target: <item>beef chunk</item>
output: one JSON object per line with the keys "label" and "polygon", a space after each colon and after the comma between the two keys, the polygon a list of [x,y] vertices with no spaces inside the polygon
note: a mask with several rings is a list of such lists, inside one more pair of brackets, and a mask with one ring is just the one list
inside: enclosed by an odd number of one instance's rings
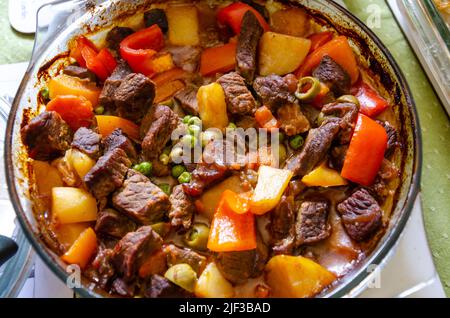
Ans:
{"label": "beef chunk", "polygon": [[195,209],[193,201],[184,191],[182,185],[176,185],[173,189],[171,194],[169,198],[171,204],[171,208],[169,213],[169,217],[171,220],[171,225],[176,228],[181,228],[184,230],[188,230],[192,224],[192,220],[194,215]]}
{"label": "beef chunk", "polygon": [[333,140],[337,135],[340,129],[340,119],[326,119],[319,128],[313,129],[310,130],[304,146],[301,151],[295,154],[288,159],[286,163],[287,169],[291,170],[297,176],[301,177],[312,171],[321,161],[326,155],[330,147]]}
{"label": "beef chunk", "polygon": [[255,15],[252,11],[247,11],[244,15],[238,40],[236,54],[236,71],[249,83],[253,82],[257,67],[257,50],[260,38],[264,31]]}
{"label": "beef chunk", "polygon": [[388,187],[388,183],[394,178],[399,176],[399,171],[397,167],[393,163],[388,160],[384,158],[381,165],[374,182],[371,186],[367,188],[375,197],[377,199],[381,202],[390,194],[394,191]]}
{"label": "beef chunk", "polygon": [[215,164],[211,164],[199,163],[192,173],[191,182],[183,184],[183,189],[188,195],[193,196],[197,196],[201,195],[206,188],[224,179],[227,175],[228,170],[226,167]]}
{"label": "beef chunk", "polygon": [[118,242],[114,248],[111,260],[117,271],[125,282],[131,281],[135,276],[137,271],[145,259],[155,251],[161,248],[162,244],[162,238],[153,230],[151,226],[142,226],[137,231],[128,233]]}
{"label": "beef chunk", "polygon": [[115,278],[112,283],[111,288],[112,292],[124,297],[129,297],[129,298],[134,296],[136,292],[137,285],[136,281],[128,281],[128,282],[121,278]]}
{"label": "beef chunk", "polygon": [[226,279],[235,284],[239,284],[245,282],[247,279],[257,277],[263,273],[264,267],[269,256],[267,246],[262,241],[258,234],[257,239],[257,245],[256,249],[244,251],[232,252],[222,252],[217,254],[215,258],[218,269]]}
{"label": "beef chunk", "polygon": [[185,298],[193,296],[189,292],[182,288],[176,285],[167,279],[159,275],[152,275],[149,287],[144,291],[144,296],[148,298]]}
{"label": "beef chunk", "polygon": [[99,159],[92,169],[88,172],[84,178],[84,181],[87,187],[94,196],[100,201],[122,185],[126,173],[131,164],[131,163],[123,149],[117,148],[108,152]]}
{"label": "beef chunk", "polygon": [[241,2],[245,3],[252,7],[267,21],[270,19],[270,15],[268,11],[265,6],[258,3],[252,0],[242,0]]}
{"label": "beef chunk", "polygon": [[101,136],[92,130],[84,127],[80,127],[75,133],[71,146],[74,148],[79,150],[94,159],[98,159],[101,154]]}
{"label": "beef chunk", "polygon": [[95,83],[96,81],[96,75],[92,72],[86,68],[74,65],[69,65],[64,67],[63,72],[65,74],[73,77],[77,77],[81,79],[90,81]]}
{"label": "beef chunk", "polygon": [[115,274],[115,269],[111,261],[113,253],[112,249],[105,246],[104,242],[100,242],[97,254],[92,262],[92,266],[88,267],[85,271],[85,274],[92,280],[97,282],[100,287],[106,288],[111,279]]}
{"label": "beef chunk", "polygon": [[382,217],[381,209],[377,202],[369,193],[366,189],[359,189],[352,194],[352,195],[342,202],[337,205],[337,209],[341,216],[344,227],[349,236],[356,241],[363,241],[369,238],[379,229],[382,223],[381,217]]}
{"label": "beef chunk", "polygon": [[315,243],[325,239],[331,235],[331,227],[328,221],[329,205],[327,201],[306,201],[301,204],[297,217],[296,224],[296,245]]}
{"label": "beef chunk", "polygon": [[281,125],[281,129],[285,132],[287,136],[293,136],[308,131],[310,128],[310,124],[307,118],[303,114],[300,109],[300,105],[289,103],[280,107],[277,111],[278,119]]}
{"label": "beef chunk", "polygon": [[231,136],[229,131],[227,134],[227,139],[223,140],[214,140],[208,143],[204,148],[202,155],[202,161],[209,164],[214,164],[226,167],[231,170],[238,170],[246,165],[247,159],[245,155],[245,141],[244,137],[236,133],[235,135]]}
{"label": "beef chunk", "polygon": [[349,74],[337,63],[330,57],[327,55],[322,58],[320,63],[317,68],[313,72],[313,76],[317,78],[322,82],[329,86],[330,90],[334,92],[338,96],[342,95],[349,94],[351,85],[351,80]]}
{"label": "beef chunk", "polygon": [[145,158],[149,160],[158,158],[166,143],[170,140],[172,132],[176,129],[180,121],[178,115],[168,107],[163,105],[158,105],[153,108],[144,120],[145,125],[150,124],[148,129],[142,142],[142,148]]}
{"label": "beef chunk", "polygon": [[269,228],[272,239],[272,249],[275,254],[292,254],[295,242],[295,211],[294,197],[288,194],[284,194],[277,206],[271,213],[271,220]]}
{"label": "beef chunk", "polygon": [[136,227],[135,223],[125,216],[112,209],[105,209],[98,213],[95,228],[95,232],[104,234],[121,239],[125,235],[129,232],[135,231]]}
{"label": "beef chunk", "polygon": [[206,265],[206,257],[199,254],[188,248],[181,248],[171,244],[168,245],[163,247],[163,251],[167,256],[167,263],[169,267],[174,265],[183,263],[187,264],[191,266],[193,270],[200,274]]}
{"label": "beef chunk", "polygon": [[246,85],[243,78],[236,72],[231,72],[220,77],[217,81],[222,87],[224,91],[228,110],[231,114],[238,115],[243,115],[250,114],[254,113],[256,106],[256,102],[254,98],[249,90]]}
{"label": "beef chunk", "polygon": [[112,200],[114,207],[136,221],[145,224],[150,224],[159,221],[170,208],[169,198],[159,187],[154,184],[145,176],[136,171],[130,169],[127,174],[127,178],[124,182],[122,187],[114,193]]}
{"label": "beef chunk", "polygon": [[264,77],[257,77],[253,83],[253,87],[255,91],[264,105],[274,110],[283,105],[294,102],[295,98],[293,94],[291,94],[287,81],[283,78],[277,75],[269,75]]}
{"label": "beef chunk", "polygon": [[168,31],[168,23],[166,15],[163,9],[156,8],[148,11],[144,12],[144,18],[145,26],[148,27],[153,26],[151,25],[157,24],[164,34]]}
{"label": "beef chunk", "polygon": [[397,147],[401,146],[401,144],[399,141],[399,136],[397,131],[395,127],[394,127],[386,121],[378,121],[378,124],[379,123],[384,127],[387,134],[388,138],[387,148],[385,152],[385,158],[389,158]]}
{"label": "beef chunk", "polygon": [[198,114],[197,89],[191,86],[189,86],[174,94],[174,98],[179,104],[185,113],[196,116]]}
{"label": "beef chunk", "polygon": [[111,134],[104,138],[102,142],[104,149],[105,153],[114,149],[118,148],[122,149],[134,163],[137,159],[137,153],[135,148],[133,144],[129,138],[124,134],[120,128],[116,128]]}
{"label": "beef chunk", "polygon": [[134,33],[133,29],[126,27],[122,27],[116,26],[108,32],[106,38],[106,42],[108,47],[114,50],[118,51],[120,46],[120,44],[125,38]]}
{"label": "beef chunk", "polygon": [[132,71],[126,62],[120,59],[117,66],[113,72],[110,77],[107,78],[105,82],[101,92],[99,96],[99,103],[104,106],[110,109],[115,110],[115,93],[121,84],[124,78],[128,75],[132,73]]}
{"label": "beef chunk", "polygon": [[57,112],[51,111],[50,112],[46,111],[33,118],[29,123],[21,128],[21,136],[23,144],[27,147],[29,157],[33,159],[45,161],[53,159],[64,154],[65,151],[70,148],[70,144],[72,140],[72,132],[70,128]]}
{"label": "beef chunk", "polygon": [[197,70],[199,63],[202,50],[200,47],[192,46],[172,46],[168,45],[162,50],[171,53],[174,63],[178,67],[182,69],[187,72],[193,73]]}
{"label": "beef chunk", "polygon": [[341,130],[338,135],[339,144],[344,145],[350,143],[351,137],[352,137],[359,111],[359,107],[352,103],[346,103],[336,102],[324,105],[322,109],[322,113],[326,115],[331,115],[339,117],[342,119],[340,124]]}

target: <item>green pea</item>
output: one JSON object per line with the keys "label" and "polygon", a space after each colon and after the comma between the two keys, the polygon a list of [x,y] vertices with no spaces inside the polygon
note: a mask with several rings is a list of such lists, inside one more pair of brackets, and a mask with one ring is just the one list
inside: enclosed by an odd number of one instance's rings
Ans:
{"label": "green pea", "polygon": [[41,96],[43,97],[45,101],[51,100],[50,99],[50,95],[49,95],[50,93],[48,87],[43,87],[40,91]]}
{"label": "green pea", "polygon": [[94,109],[95,114],[100,115],[102,115],[103,114],[105,110],[103,106],[99,106]]}
{"label": "green pea", "polygon": [[229,129],[236,129],[237,127],[235,123],[231,122],[230,122],[227,127]]}
{"label": "green pea", "polygon": [[185,289],[190,292],[193,292],[197,281],[197,276],[195,272],[190,265],[183,263],[174,265],[168,269],[164,275],[165,278],[169,280],[173,283]]}
{"label": "green pea", "polygon": [[185,238],[185,243],[190,247],[198,250],[203,251],[207,249],[207,244],[210,230],[208,226],[204,224],[200,223],[194,223],[190,231],[186,233]]}
{"label": "green pea", "polygon": [[191,125],[195,125],[201,127],[202,123],[201,119],[200,118],[196,116],[193,116],[189,119],[188,124]]}
{"label": "green pea", "polygon": [[186,171],[182,173],[178,178],[178,182],[181,183],[189,183],[191,179],[191,174],[188,172]]}
{"label": "green pea", "polygon": [[198,137],[201,132],[201,128],[199,126],[195,125],[189,125],[188,128],[188,132],[193,136]]}
{"label": "green pea", "polygon": [[152,163],[148,162],[143,162],[139,164],[138,164],[133,167],[134,170],[136,170],[141,173],[147,176],[148,176],[151,174],[152,170]]}
{"label": "green pea", "polygon": [[176,165],[172,167],[172,176],[175,178],[177,178],[186,171],[186,168],[182,165]]}
{"label": "green pea", "polygon": [[304,140],[302,136],[300,135],[296,135],[291,138],[289,142],[290,146],[295,150],[299,149],[303,144]]}
{"label": "green pea", "polygon": [[159,222],[151,225],[152,229],[162,237],[164,238],[170,231],[171,227],[170,223],[160,222]]}
{"label": "green pea", "polygon": [[169,163],[170,159],[169,155],[162,153],[164,154],[161,154],[159,158],[160,162],[164,164],[165,165],[167,165]]}
{"label": "green pea", "polygon": [[285,134],[283,132],[279,131],[278,135],[279,141],[279,143],[283,143],[285,139]]}
{"label": "green pea", "polygon": [[195,136],[189,135],[184,135],[181,139],[182,144],[186,146],[187,147],[192,148],[196,145],[197,141],[197,138]]}
{"label": "green pea", "polygon": [[193,117],[191,115],[187,115],[183,118],[182,122],[185,124],[188,124],[190,119]]}
{"label": "green pea", "polygon": [[163,183],[158,185],[161,190],[168,195],[170,195],[171,189],[170,190],[170,185],[166,183]]}

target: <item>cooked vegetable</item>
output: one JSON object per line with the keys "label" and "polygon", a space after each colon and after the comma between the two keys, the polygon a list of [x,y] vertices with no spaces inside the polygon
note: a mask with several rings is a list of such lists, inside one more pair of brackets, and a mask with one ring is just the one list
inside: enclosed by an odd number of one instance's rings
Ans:
{"label": "cooked vegetable", "polygon": [[197,10],[196,6],[190,5],[169,5],[166,12],[169,28],[168,34],[169,42],[174,45],[190,45],[194,46],[199,44],[200,40],[199,33],[199,26]]}
{"label": "cooked vegetable", "polygon": [[224,92],[220,84],[216,83],[211,83],[211,84],[200,87],[197,94],[198,106],[199,110],[199,114],[205,129],[212,128],[216,128],[223,129],[229,124],[228,118]]}
{"label": "cooked vegetable", "polygon": [[61,117],[71,128],[74,131],[81,127],[89,127],[92,123],[93,117],[94,117],[92,105],[90,101],[85,98],[81,96],[65,95],[58,95],[47,104],[46,109],[48,111],[56,111]]}
{"label": "cooked vegetable", "polygon": [[190,230],[186,233],[184,242],[190,247],[201,251],[207,250],[207,245],[209,233],[209,228],[207,225],[200,223],[195,223]]}
{"label": "cooked vegetable", "polygon": [[299,100],[303,102],[307,102],[312,100],[320,93],[321,89],[321,85],[318,79],[313,77],[303,77],[299,80],[297,89],[295,93],[295,95]]}
{"label": "cooked vegetable", "polygon": [[356,88],[355,91],[356,91],[355,96],[359,102],[360,106],[360,112],[372,118],[376,116],[385,110],[390,104],[383,98],[373,89],[367,84],[362,81]]}
{"label": "cooked vegetable", "polygon": [[270,130],[279,128],[280,127],[280,123],[278,121],[274,116],[268,107],[264,106],[262,106],[257,109],[255,113],[255,119],[260,127]]}
{"label": "cooked vegetable", "polygon": [[175,81],[168,82],[156,87],[156,94],[155,98],[154,103],[160,103],[168,99],[174,95],[177,92],[185,87],[185,85],[183,81],[179,80],[173,80]]}
{"label": "cooked vegetable", "polygon": [[169,280],[175,284],[185,289],[190,292],[194,292],[195,287],[197,282],[197,276],[195,271],[187,264],[182,263],[180,264],[176,264],[170,267],[166,272],[164,276]]}
{"label": "cooked vegetable", "polygon": [[301,181],[306,185],[310,187],[319,186],[323,187],[327,187],[347,185],[349,183],[335,170],[331,169],[324,163],[318,167],[308,174],[303,177]]}
{"label": "cooked vegetable", "polygon": [[154,82],[156,86],[161,86],[166,83],[171,82],[182,79],[186,76],[187,72],[180,68],[176,67],[161,73],[157,74],[155,74],[152,78],[153,83]]}
{"label": "cooked vegetable", "polygon": [[133,169],[147,176],[150,176],[152,172],[152,163],[150,162],[142,162],[138,164],[136,164],[133,168]]}
{"label": "cooked vegetable", "polygon": [[158,186],[162,191],[168,195],[170,195],[171,191],[171,187],[170,185],[166,183],[161,183],[163,184],[158,184]]}
{"label": "cooked vegetable", "polygon": [[163,48],[164,44],[164,39],[163,34],[159,26],[156,24],[148,28],[143,29],[132,34],[125,38],[120,44],[120,53],[123,59],[128,62],[128,63],[134,72],[141,73],[148,76],[155,74],[155,71],[152,62],[157,52]]}
{"label": "cooked vegetable", "polygon": [[287,151],[286,147],[282,144],[279,144],[279,160],[280,164],[286,160],[287,156]]}
{"label": "cooked vegetable", "polygon": [[360,105],[359,101],[355,96],[351,95],[344,95],[337,98],[338,103],[339,102],[350,103],[352,103],[359,106]]}
{"label": "cooked vegetable", "polygon": [[166,15],[164,10],[159,8],[155,8],[148,11],[144,12],[144,21],[146,26],[149,27],[155,24],[157,24],[165,34],[168,30],[168,23]]}
{"label": "cooked vegetable", "polygon": [[79,265],[81,269],[84,269],[96,251],[97,247],[97,238],[95,233],[93,229],[89,227],[89,228],[82,232],[78,238],[73,244],[67,252],[61,257],[64,262],[71,264],[75,264]]}
{"label": "cooked vegetable", "polygon": [[251,196],[247,193],[238,194],[228,189],[223,192],[222,197],[227,207],[232,211],[239,214],[243,214],[249,212],[250,208],[250,198]]}
{"label": "cooked vegetable", "polygon": [[154,73],[158,74],[163,73],[172,69],[176,67],[175,66],[172,57],[170,53],[164,53],[164,54],[156,56],[152,59],[151,63],[151,67]]}
{"label": "cooked vegetable", "polygon": [[332,40],[333,36],[333,32],[329,31],[323,31],[325,32],[315,33],[307,38],[311,40],[311,44],[310,53],[314,51],[328,42]]}
{"label": "cooked vegetable", "polygon": [[272,74],[283,75],[290,73],[297,69],[302,63],[309,52],[311,41],[307,39],[271,32],[265,32],[261,38],[259,52],[259,70],[261,75],[268,75]]}
{"label": "cooked vegetable", "polygon": [[234,291],[233,287],[222,275],[214,262],[210,262],[206,267],[200,276],[197,282],[195,289],[195,294],[197,297],[208,298],[226,298],[234,296]]}
{"label": "cooked vegetable", "polygon": [[82,55],[82,49],[86,47],[88,47],[95,51],[97,51],[97,49],[95,45],[88,39],[84,36],[78,36],[72,44],[71,48],[70,49],[70,57],[74,58],[80,66],[85,67],[86,67],[86,62],[83,56]]}
{"label": "cooked vegetable", "polygon": [[234,42],[230,42],[230,43],[223,45],[218,46],[204,49],[201,56],[200,69],[200,75],[205,76],[213,75],[217,73],[224,73],[229,71],[234,70],[236,63],[236,52],[237,44]]}
{"label": "cooked vegetable", "polygon": [[138,140],[139,138],[139,127],[132,122],[126,119],[116,116],[100,115],[95,116],[98,128],[99,133],[104,137],[110,135],[116,128],[120,128],[126,134],[131,138]]}
{"label": "cooked vegetable", "polygon": [[226,252],[250,250],[256,248],[256,238],[254,220],[254,215],[249,212],[241,214],[236,213],[229,208],[224,195],[222,195],[214,215],[212,222],[207,246],[209,250],[217,252]]}
{"label": "cooked vegetable", "polygon": [[163,153],[163,154],[160,155],[159,160],[159,161],[165,165],[169,165],[168,164],[170,160],[170,159],[169,155]]}
{"label": "cooked vegetable", "polygon": [[105,110],[103,106],[99,106],[95,108],[94,111],[96,115],[101,115],[103,114]]}
{"label": "cooked vegetable", "polygon": [[279,10],[271,15],[271,26],[273,31],[283,34],[299,37],[305,37],[309,32],[311,27],[310,20],[308,16],[304,10],[299,8],[288,8],[283,10]]}
{"label": "cooked vegetable", "polygon": [[196,116],[191,116],[188,121],[187,123],[190,125],[192,125],[200,127],[202,126],[202,122],[200,118]]}
{"label": "cooked vegetable", "polygon": [[59,243],[63,246],[65,250],[69,250],[74,243],[86,229],[90,227],[90,222],[83,223],[78,223],[66,224],[58,225],[55,229],[55,233]]}
{"label": "cooked vegetable", "polygon": [[301,135],[297,135],[292,137],[291,137],[289,141],[289,144],[292,149],[296,150],[298,149],[303,145],[304,141],[303,137]]}
{"label": "cooked vegetable", "polygon": [[381,165],[387,145],[387,134],[384,128],[375,121],[362,114],[359,114],[354,132],[345,159],[341,175],[347,179],[365,186],[370,186],[373,182]]}
{"label": "cooked vegetable", "polygon": [[330,57],[343,68],[347,71],[351,78],[352,84],[358,80],[359,75],[359,71],[355,56],[345,36],[339,36],[312,52],[304,61],[300,68],[296,72],[296,76],[301,77],[308,76],[317,67],[324,56],[327,55]]}
{"label": "cooked vegetable", "polygon": [[174,178],[178,178],[182,173],[186,171],[186,168],[182,165],[176,165],[172,167],[172,175]]}
{"label": "cooked vegetable", "polygon": [[188,172],[184,172],[177,178],[179,179],[177,179],[179,183],[186,183],[190,182],[191,178],[191,174]]}
{"label": "cooked vegetable", "polygon": [[75,149],[71,149],[67,151],[66,152],[66,159],[70,165],[74,168],[80,178],[82,179],[96,163],[93,159],[84,153],[79,151]]}
{"label": "cooked vegetable", "polygon": [[159,222],[151,225],[152,229],[162,237],[165,238],[170,231],[171,229],[171,227],[170,223],[160,222]]}
{"label": "cooked vegetable", "polygon": [[75,223],[95,221],[97,217],[97,203],[94,197],[86,191],[82,189],[70,187],[52,187],[52,205],[51,210],[52,216],[59,224]]}
{"label": "cooked vegetable", "polygon": [[210,129],[211,130],[207,130],[201,133],[201,139],[203,148],[204,147],[210,142],[214,140],[216,140],[222,138],[222,134],[218,131]]}
{"label": "cooked vegetable", "polygon": [[57,169],[48,163],[43,161],[33,160],[32,165],[33,169],[38,192],[41,197],[50,198],[52,191],[53,187],[62,187],[63,183],[62,179]]}
{"label": "cooked vegetable", "polygon": [[315,108],[320,109],[322,108],[325,103],[326,105],[327,100],[329,100],[329,98],[330,90],[328,86],[323,83],[320,83],[320,91],[314,98],[311,103]]}
{"label": "cooked vegetable", "polygon": [[217,14],[217,22],[224,26],[229,26],[233,30],[234,34],[239,34],[240,32],[243,17],[246,12],[250,11],[254,14],[265,31],[269,31],[270,27],[260,13],[252,7],[248,5],[241,2],[237,2],[229,5],[219,10]]}
{"label": "cooked vegetable", "polygon": [[271,295],[274,297],[289,297],[293,298],[308,297],[313,297],[335,280],[336,276],[320,265],[307,258],[300,256],[276,255],[266,264],[266,282],[271,288]]}
{"label": "cooked vegetable", "polygon": [[169,155],[170,160],[173,162],[177,163],[181,161],[183,154],[183,150],[182,148],[177,146],[172,149]]}
{"label": "cooked vegetable", "polygon": [[63,74],[51,78],[48,84],[49,95],[50,99],[54,99],[59,95],[66,95],[81,96],[85,98],[90,101],[93,107],[97,107],[100,93],[100,89],[96,87],[95,83],[80,80],[79,78],[74,77]]}
{"label": "cooked vegetable", "polygon": [[199,126],[195,125],[190,125],[189,127],[188,125],[188,130],[189,134],[190,134],[195,137],[198,137],[199,136],[201,132],[201,128]]}
{"label": "cooked vegetable", "polygon": [[260,215],[272,210],[279,202],[284,191],[293,175],[291,171],[283,169],[279,169],[266,166],[260,166],[258,173],[258,181],[254,190],[254,194],[252,199],[250,208],[252,213]]}
{"label": "cooked vegetable", "polygon": [[44,100],[45,101],[49,101],[50,99],[50,92],[48,87],[43,87],[42,89],[41,87],[40,94]]}
{"label": "cooked vegetable", "polygon": [[186,135],[184,135],[181,139],[181,143],[185,146],[189,148],[193,148],[197,143],[198,140],[197,139],[195,136],[188,134]]}

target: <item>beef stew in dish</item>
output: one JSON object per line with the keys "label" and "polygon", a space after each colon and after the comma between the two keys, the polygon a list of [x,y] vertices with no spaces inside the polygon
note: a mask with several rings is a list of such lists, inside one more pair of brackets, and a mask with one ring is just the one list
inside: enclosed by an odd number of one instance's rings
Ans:
{"label": "beef stew in dish", "polygon": [[114,297],[315,297],[354,269],[375,247],[388,224],[398,186],[402,145],[390,100],[378,87],[377,80],[359,61],[349,39],[299,8],[276,2],[253,1],[233,2],[196,1],[191,3],[153,3],[144,13],[139,27],[115,22],[102,39],[95,33],[78,36],[69,45],[70,50],[47,77],[38,99],[45,110],[22,125],[21,136],[31,162],[36,192],[33,197],[46,244],[66,263],[79,266],[84,276]]}

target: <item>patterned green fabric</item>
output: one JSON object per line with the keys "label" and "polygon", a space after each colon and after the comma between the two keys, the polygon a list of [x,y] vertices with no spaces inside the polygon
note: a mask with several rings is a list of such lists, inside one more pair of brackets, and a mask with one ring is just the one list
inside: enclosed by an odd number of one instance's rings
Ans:
{"label": "patterned green fabric", "polygon": [[[373,30],[390,50],[402,69],[408,81],[417,105],[423,134],[424,158],[422,181],[422,201],[427,233],[436,266],[448,295],[450,295],[450,247],[449,243],[450,227],[450,213],[448,213],[450,204],[450,149],[448,145],[450,138],[450,122],[443,108],[440,104],[418,61],[408,45],[386,3],[382,0],[344,0],[347,7],[363,21],[369,22],[371,11],[368,5],[377,5],[381,13],[381,22],[379,27],[374,27]],[[23,36],[12,30],[9,25],[7,14],[7,0],[0,0],[0,64],[26,61],[30,56],[33,40],[32,36]]]}

